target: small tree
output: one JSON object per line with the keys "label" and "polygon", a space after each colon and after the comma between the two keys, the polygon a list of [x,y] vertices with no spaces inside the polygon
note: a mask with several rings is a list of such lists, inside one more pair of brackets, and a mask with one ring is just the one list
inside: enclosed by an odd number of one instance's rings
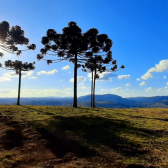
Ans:
{"label": "small tree", "polygon": [[[16,54],[18,56],[23,52],[21,51],[34,50],[36,49],[36,45],[34,44],[28,45],[29,43],[29,39],[25,37],[24,36],[24,31],[20,28],[22,27],[15,25],[17,26],[12,26],[12,28],[10,28],[10,26],[8,22],[6,21],[4,21],[0,23],[0,49],[4,51],[8,52],[12,54]],[[22,50],[18,49],[17,45],[26,45],[27,47],[27,49],[26,50]],[[0,57],[2,57],[4,55],[1,51],[0,53]]]}
{"label": "small tree", "polygon": [[[111,52],[109,57],[109,53],[107,53],[107,57],[105,57],[104,61],[103,58],[100,56],[95,56],[94,60],[93,58],[88,60],[83,67],[84,69],[82,70],[86,72],[90,72],[92,73],[91,77],[92,75],[91,84],[91,107],[95,107],[95,87],[96,79],[100,78],[99,77],[98,73],[109,72],[115,72],[119,70],[125,68],[123,65],[117,70],[117,64],[116,66],[117,61],[112,59],[111,54]],[[112,69],[107,69],[108,66],[112,66],[111,65],[107,65],[111,62],[113,67],[110,68]]]}
{"label": "small tree", "polygon": [[[125,68],[123,64],[118,70],[117,68],[116,61],[115,59],[112,63],[112,64],[116,64],[112,66],[114,67],[111,67],[111,69],[107,69],[105,68],[109,65],[105,66],[100,65],[102,66],[99,66],[98,71],[99,72],[101,73],[106,72],[115,72],[120,70],[120,69],[124,69]],[[95,107],[95,83],[97,78],[98,80],[99,76],[99,75],[95,73],[94,80],[94,87],[93,102],[93,107]],[[95,71],[96,73],[96,70]]]}
{"label": "small tree", "polygon": [[91,107],[93,107],[94,98],[95,86],[94,88],[95,83],[96,82],[94,82],[96,78],[94,77],[96,74],[96,72],[101,65],[102,67],[102,64],[108,64],[111,60],[112,62],[112,53],[110,50],[112,46],[112,40],[108,38],[109,37],[105,34],[97,34],[99,33],[97,29],[94,28],[89,30],[85,33],[85,36],[88,41],[90,45],[90,50],[91,48],[89,55],[87,55],[85,56],[89,58],[85,64],[85,65],[81,66],[83,67],[83,71],[92,73],[91,74]]}
{"label": "small tree", "polygon": [[19,81],[18,90],[18,94],[17,105],[20,105],[20,99],[21,83],[21,79],[22,71],[26,71],[33,70],[35,69],[35,65],[34,67],[35,62],[31,63],[26,63],[28,62],[22,63],[22,61],[17,60],[13,61],[9,60],[7,61],[5,61],[5,67],[2,67],[2,64],[0,64],[1,67],[8,70],[15,70],[17,75],[18,73],[19,75]]}

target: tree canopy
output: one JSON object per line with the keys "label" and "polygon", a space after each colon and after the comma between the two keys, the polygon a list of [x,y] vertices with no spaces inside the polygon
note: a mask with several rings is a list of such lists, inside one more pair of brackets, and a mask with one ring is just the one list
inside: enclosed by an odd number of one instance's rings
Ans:
{"label": "tree canopy", "polygon": [[[29,44],[29,39],[24,36],[24,32],[21,28],[20,26],[16,25],[17,26],[12,26],[12,28],[10,28],[10,26],[8,22],[6,21],[4,21],[0,23],[0,49],[4,51],[8,52],[12,54],[16,54],[18,57],[22,52],[26,50],[20,50],[17,45],[25,45],[27,46],[27,50],[34,50],[36,49],[36,45],[34,44],[27,45]],[[4,55],[1,51],[0,53],[0,57],[2,57]]]}
{"label": "tree canopy", "polygon": [[[106,34],[97,34],[99,33],[97,29],[93,28],[88,30],[87,32],[83,33],[82,32],[81,28],[79,28],[75,22],[68,22],[68,27],[64,27],[62,30],[62,34],[58,34],[54,29],[48,29],[46,35],[47,36],[42,37],[41,43],[45,46],[40,51],[41,53],[37,55],[37,59],[39,60],[43,60],[47,61],[48,64],[53,63],[57,63],[64,60],[67,60],[73,63],[74,63],[74,99],[73,106],[77,108],[77,69],[86,63],[86,61],[93,57],[95,56],[93,55],[100,53],[100,52],[104,53],[108,52],[108,59],[111,59],[111,52],[109,51],[112,45],[112,41],[110,40]],[[47,59],[43,58],[47,55],[50,56],[57,56],[57,59]]]}
{"label": "tree canopy", "polygon": [[8,70],[15,70],[16,74],[19,74],[19,81],[18,90],[18,94],[17,105],[20,105],[20,98],[21,82],[21,77],[22,71],[26,71],[33,70],[35,69],[35,65],[34,67],[35,62],[31,63],[25,62],[26,63],[22,63],[22,61],[17,60],[13,61],[9,60],[7,61],[5,61],[5,67],[2,67],[2,64],[0,64],[1,67]]}

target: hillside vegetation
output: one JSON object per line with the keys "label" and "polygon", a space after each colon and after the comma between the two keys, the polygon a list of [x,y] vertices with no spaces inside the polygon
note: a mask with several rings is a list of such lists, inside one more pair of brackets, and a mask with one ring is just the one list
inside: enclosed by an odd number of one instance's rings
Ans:
{"label": "hillside vegetation", "polygon": [[168,109],[160,108],[126,109],[84,108],[80,108],[48,106],[17,106],[1,105],[0,108],[0,168],[7,168],[11,167],[22,168],[24,167],[29,168],[80,168],[113,168],[111,167],[130,168],[137,167],[142,168],[146,167],[150,168],[157,167],[168,167]]}

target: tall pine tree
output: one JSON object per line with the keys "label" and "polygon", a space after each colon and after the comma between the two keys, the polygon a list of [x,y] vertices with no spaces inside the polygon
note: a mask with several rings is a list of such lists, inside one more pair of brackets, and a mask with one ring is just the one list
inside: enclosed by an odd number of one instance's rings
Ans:
{"label": "tall pine tree", "polygon": [[15,70],[16,74],[20,75],[19,76],[18,92],[17,106],[18,105],[20,105],[20,100],[21,84],[21,79],[22,73],[23,71],[27,71],[34,70],[35,68],[34,63],[35,65],[35,62],[31,63],[25,62],[26,63],[22,63],[22,61],[17,60],[13,61],[9,60],[7,61],[5,61],[5,67],[2,67],[2,64],[0,65],[2,69],[3,68],[9,70]]}

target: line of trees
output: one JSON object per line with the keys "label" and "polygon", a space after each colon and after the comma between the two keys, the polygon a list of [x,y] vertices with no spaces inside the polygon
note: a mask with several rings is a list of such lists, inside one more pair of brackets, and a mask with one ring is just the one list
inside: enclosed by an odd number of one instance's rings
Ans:
{"label": "line of trees", "polygon": [[[107,34],[99,34],[98,30],[94,28],[90,29],[83,34],[81,28],[79,28],[75,22],[69,22],[67,27],[62,28],[62,34],[57,33],[54,29],[47,29],[46,36],[42,37],[41,43],[45,46],[40,50],[40,54],[37,54],[37,59],[46,61],[48,65],[52,63],[58,63],[64,60],[74,63],[74,92],[73,107],[77,107],[77,69],[81,67],[83,71],[91,73],[91,107],[95,107],[95,87],[96,79],[99,78],[99,74],[105,72],[111,72],[118,71],[116,63],[116,60],[113,60],[112,55],[111,49],[112,45],[112,40],[108,38]],[[10,29],[9,23],[5,21],[0,23],[0,49],[8,52],[12,54],[16,54],[18,57],[23,51],[32,50],[36,50],[36,45],[34,44],[29,45],[29,39],[24,36],[24,32],[20,26],[14,26]],[[31,63],[23,63],[19,60],[13,61],[9,60],[5,62],[5,68],[0,63],[0,67],[10,70],[15,70],[19,75],[18,98],[17,105],[20,105],[20,99],[21,77],[21,71],[25,71],[34,70],[35,66],[34,67],[35,62]],[[27,50],[19,50],[17,45],[23,45],[23,44],[27,46]],[[45,56],[54,56],[57,58],[51,59],[46,59]],[[1,51],[0,53],[0,58],[4,55]],[[124,68],[123,64],[120,68]],[[110,69],[106,68],[110,66]]]}

